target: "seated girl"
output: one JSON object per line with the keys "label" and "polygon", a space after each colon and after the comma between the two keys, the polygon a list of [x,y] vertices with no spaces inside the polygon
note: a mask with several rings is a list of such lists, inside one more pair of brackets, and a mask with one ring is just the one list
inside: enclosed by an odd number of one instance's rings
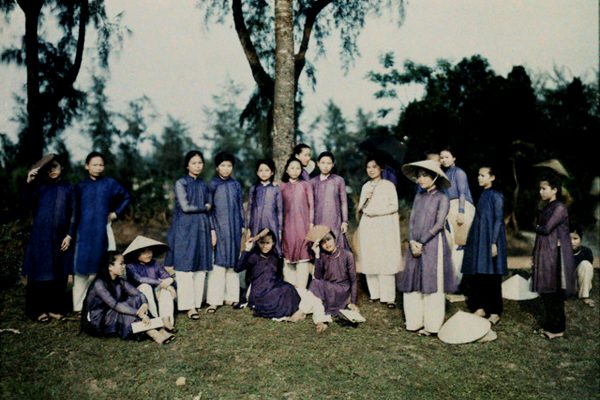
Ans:
{"label": "seated girl", "polygon": [[147,299],[150,313],[153,317],[161,317],[165,329],[172,333],[176,332],[174,325],[174,301],[176,297],[176,291],[174,287],[174,279],[154,257],[157,252],[164,252],[169,247],[165,244],[149,238],[140,235],[136,237],[123,254],[127,263],[126,269],[128,281],[145,295]]}
{"label": "seated girl", "polygon": [[[97,275],[87,290],[81,315],[81,330],[89,334],[99,336],[118,336],[124,339],[135,338],[132,329],[132,323],[139,321],[149,324],[150,320],[148,313],[148,304],[144,295],[121,277],[124,272],[124,257],[116,252],[107,252],[106,260],[102,263]],[[146,331],[146,334],[159,344],[166,344],[174,339],[174,335],[162,329],[151,329]]]}

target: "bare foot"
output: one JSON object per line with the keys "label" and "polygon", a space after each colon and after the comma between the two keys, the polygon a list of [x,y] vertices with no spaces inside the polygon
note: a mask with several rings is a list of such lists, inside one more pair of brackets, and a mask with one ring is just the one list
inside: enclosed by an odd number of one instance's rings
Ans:
{"label": "bare foot", "polygon": [[326,323],[323,323],[321,322],[316,324],[316,331],[318,334],[323,333],[326,329],[327,331],[328,327]]}
{"label": "bare foot", "polygon": [[545,331],[540,335],[550,340],[562,337],[564,336],[564,332],[554,333],[546,331]]}
{"label": "bare foot", "polygon": [[491,314],[489,318],[488,319],[491,323],[492,325],[496,325],[500,320],[500,316],[497,314]]}
{"label": "bare foot", "polygon": [[485,312],[484,309],[480,309],[482,308],[478,309],[474,312],[472,313],[480,317],[484,317],[485,316]]}
{"label": "bare foot", "polygon": [[590,298],[586,298],[582,299],[584,304],[588,305],[590,307],[595,307],[595,301]]}
{"label": "bare foot", "polygon": [[298,310],[289,318],[289,322],[293,322],[293,323],[301,321],[305,319],[306,315],[305,313],[300,310]]}

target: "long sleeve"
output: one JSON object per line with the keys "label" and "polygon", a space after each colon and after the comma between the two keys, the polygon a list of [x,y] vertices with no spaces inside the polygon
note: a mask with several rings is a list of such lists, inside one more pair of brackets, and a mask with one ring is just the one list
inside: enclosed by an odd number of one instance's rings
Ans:
{"label": "long sleeve", "polygon": [[131,196],[129,192],[119,184],[115,180],[112,195],[112,199],[121,199],[118,205],[114,211],[120,218],[126,207],[130,204],[131,200]]}
{"label": "long sleeve", "polygon": [[340,179],[340,183],[338,188],[338,192],[340,200],[340,205],[342,217],[342,223],[347,223],[348,221],[348,205],[346,189],[345,181],[341,177]]}
{"label": "long sleeve", "polygon": [[566,211],[564,205],[560,204],[553,210],[551,215],[545,223],[536,226],[535,230],[537,234],[545,236],[549,235],[559,224],[563,222],[566,216]]}
{"label": "long sleeve", "polygon": [[240,225],[243,229],[244,225],[244,216],[243,197],[243,193],[241,185],[239,182],[236,182],[236,200],[238,204],[239,210],[239,214],[238,218],[239,218]]}
{"label": "long sleeve", "polygon": [[364,211],[371,217],[383,216],[391,214],[398,211],[398,200],[394,186],[392,185],[386,187],[381,187],[379,190],[375,189],[373,196],[383,196],[383,202],[380,201],[378,202],[372,197],[371,201],[368,206]]}
{"label": "long sleeve", "polygon": [[[250,222],[252,212],[252,208],[254,204],[255,198],[254,200],[256,189],[256,185],[252,185],[249,190],[248,197],[248,202],[246,216],[245,225],[246,229],[251,229],[251,220]],[[255,232],[251,232],[253,235],[257,233]]]}
{"label": "long sleeve", "polygon": [[409,218],[409,230],[408,228],[409,239],[408,237],[409,243],[411,240],[415,240],[414,231],[416,215],[415,210],[415,205],[418,201],[419,197],[419,193],[417,193],[413,201],[413,205]]}
{"label": "long sleeve", "polygon": [[422,239],[422,244],[429,242],[433,238],[441,231],[443,230],[445,225],[447,216],[449,209],[449,199],[445,196],[439,196],[440,200],[438,206],[435,223]]}
{"label": "long sleeve", "polygon": [[[277,208],[276,212],[277,216],[279,229],[282,229],[283,225],[283,203],[281,190],[278,186],[277,189],[275,193],[275,203]],[[279,235],[280,234],[276,232],[276,234],[278,234]]]}
{"label": "long sleeve", "polygon": [[250,270],[254,264],[254,263],[251,256],[253,253],[251,252],[243,251],[234,268],[235,273],[236,272],[240,272],[246,270]]}
{"label": "long sleeve", "polygon": [[459,197],[459,213],[464,213],[465,209],[466,193],[468,189],[468,183],[466,175],[462,170],[458,169],[456,172],[456,177],[457,189]]}
{"label": "long sleeve", "polygon": [[77,230],[77,218],[78,198],[76,188],[73,186],[71,186],[69,192],[69,198],[68,203],[67,210],[70,214],[68,231],[68,235],[72,238],[74,238]]}
{"label": "long sleeve", "polygon": [[159,279],[146,276],[141,276],[133,265],[127,265],[126,269],[128,278],[128,280],[132,282],[137,285],[145,283],[151,286],[156,286],[160,284],[161,280]]}
{"label": "long sleeve", "polygon": [[[107,289],[104,282],[103,283],[101,279],[96,280],[94,285],[95,291],[98,297],[107,305],[111,308],[123,314],[136,315],[137,310],[132,307],[125,302],[118,302]],[[127,285],[132,288],[132,286],[124,282],[123,289],[128,292]]]}
{"label": "long sleeve", "polygon": [[309,222],[310,224],[314,224],[314,196],[312,188],[312,185],[309,183],[304,186],[305,187],[307,202],[308,202],[309,216]]}
{"label": "long sleeve", "polygon": [[494,193],[493,200],[492,198],[493,204],[493,208],[494,218],[492,234],[492,244],[497,244],[500,232],[502,226],[503,216],[503,196],[499,193]]}
{"label": "long sleeve", "polygon": [[366,185],[362,185],[364,186],[361,189],[361,191],[359,199],[358,210],[362,210],[366,202],[366,194],[367,190],[366,189]]}
{"label": "long sleeve", "polygon": [[323,257],[316,259],[314,265],[314,278],[317,279],[323,279],[324,271],[323,261]]}
{"label": "long sleeve", "polygon": [[193,205],[188,201],[186,189],[185,185],[180,180],[175,183],[175,191],[176,199],[181,209],[185,213],[199,213],[206,212],[206,208],[205,205],[199,206]]}
{"label": "long sleeve", "polygon": [[347,265],[348,277],[350,281],[351,289],[351,303],[356,305],[357,301],[357,283],[356,270],[354,258],[351,252],[348,252]]}

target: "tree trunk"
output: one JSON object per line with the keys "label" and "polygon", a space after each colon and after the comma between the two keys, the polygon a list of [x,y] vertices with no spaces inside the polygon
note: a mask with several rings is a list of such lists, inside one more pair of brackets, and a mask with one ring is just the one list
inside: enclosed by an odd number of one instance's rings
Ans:
{"label": "tree trunk", "polygon": [[293,29],[293,0],[275,0],[275,29],[276,51],[275,83],[273,113],[273,131],[272,135],[273,145],[273,157],[278,171],[282,173],[286,161],[293,149],[295,128],[294,123],[295,68]]}
{"label": "tree trunk", "polygon": [[38,26],[41,9],[43,1],[32,1],[31,2],[19,3],[25,15],[25,42],[27,77],[27,103],[28,125],[25,129],[20,139],[19,156],[19,161],[25,165],[31,165],[41,157],[44,149],[43,118],[43,106],[40,94],[39,69],[38,42]]}

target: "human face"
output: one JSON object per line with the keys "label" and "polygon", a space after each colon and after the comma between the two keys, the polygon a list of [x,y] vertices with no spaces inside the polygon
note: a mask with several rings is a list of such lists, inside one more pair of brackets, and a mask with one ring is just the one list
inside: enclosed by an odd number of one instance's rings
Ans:
{"label": "human face", "polygon": [[446,150],[444,150],[440,152],[440,162],[443,167],[448,168],[454,165],[456,160],[455,156],[454,158],[451,152]]}
{"label": "human face", "polygon": [[230,177],[232,173],[233,169],[233,165],[232,162],[228,161],[223,161],[218,165],[216,169],[218,174],[220,178],[226,179]]}
{"label": "human face", "polygon": [[199,176],[203,169],[204,163],[202,159],[199,155],[194,155],[189,161],[187,167],[188,173],[190,176],[195,178]]}
{"label": "human face", "polygon": [[372,160],[367,163],[366,170],[368,176],[373,180],[380,179],[382,170],[380,166],[373,160]]}
{"label": "human face", "polygon": [[434,187],[435,189],[434,180],[430,174],[420,169],[417,173],[417,182],[420,187],[424,190],[428,191],[433,189]]}
{"label": "human face", "polygon": [[262,238],[258,241],[258,245],[261,252],[261,253],[265,254],[269,253],[272,249],[274,245],[274,241],[273,240],[270,236],[265,236],[267,237]]}
{"label": "human face", "polygon": [[58,179],[60,176],[62,171],[62,167],[61,166],[58,162],[54,161],[50,164],[50,168],[48,171],[48,178],[52,180]]}
{"label": "human face", "polygon": [[153,255],[153,250],[149,248],[145,248],[147,249],[144,249],[139,253],[137,258],[141,263],[145,264],[149,263],[152,259]]}
{"label": "human face", "polygon": [[329,175],[334,165],[334,164],[330,157],[325,156],[321,158],[318,162],[318,166],[321,173],[321,174],[325,175]]}
{"label": "human face", "polygon": [[557,188],[551,188],[548,182],[546,181],[541,181],[539,185],[540,188],[539,191],[541,199],[545,201],[552,201],[556,200],[557,190]]}
{"label": "human face", "polygon": [[287,173],[290,178],[290,179],[294,180],[298,179],[301,174],[302,170],[302,168],[300,163],[299,161],[297,162],[291,162],[288,166],[286,170]]}
{"label": "human face", "polygon": [[109,265],[108,269],[112,279],[114,279],[124,274],[124,267],[125,269],[124,259],[122,255],[117,255],[113,263]]}
{"label": "human face", "polygon": [[571,243],[573,251],[575,251],[579,249],[581,245],[581,237],[575,232],[571,232],[570,235]]}
{"label": "human face", "polygon": [[94,157],[85,165],[85,169],[89,172],[88,173],[91,179],[95,180],[101,176],[103,172],[105,167],[104,164],[104,160],[100,157]]}
{"label": "human face", "polygon": [[436,153],[428,153],[426,156],[426,160],[430,160],[435,161],[439,163],[440,163],[440,155]]}
{"label": "human face", "polygon": [[257,171],[257,175],[261,182],[269,182],[271,178],[273,175],[273,171],[265,164],[260,164]]}
{"label": "human face", "polygon": [[301,162],[302,166],[306,167],[308,164],[311,158],[311,149],[307,148],[303,148],[300,153],[296,155],[296,158]]}
{"label": "human face", "polygon": [[321,240],[320,245],[325,252],[329,253],[333,253],[336,249],[336,243],[334,237],[330,234],[328,234]]}
{"label": "human face", "polygon": [[479,169],[478,178],[478,182],[479,186],[485,188],[483,189],[488,189],[492,186],[492,182],[495,180],[495,176],[491,175],[490,174],[490,169],[488,168],[481,168]]}

